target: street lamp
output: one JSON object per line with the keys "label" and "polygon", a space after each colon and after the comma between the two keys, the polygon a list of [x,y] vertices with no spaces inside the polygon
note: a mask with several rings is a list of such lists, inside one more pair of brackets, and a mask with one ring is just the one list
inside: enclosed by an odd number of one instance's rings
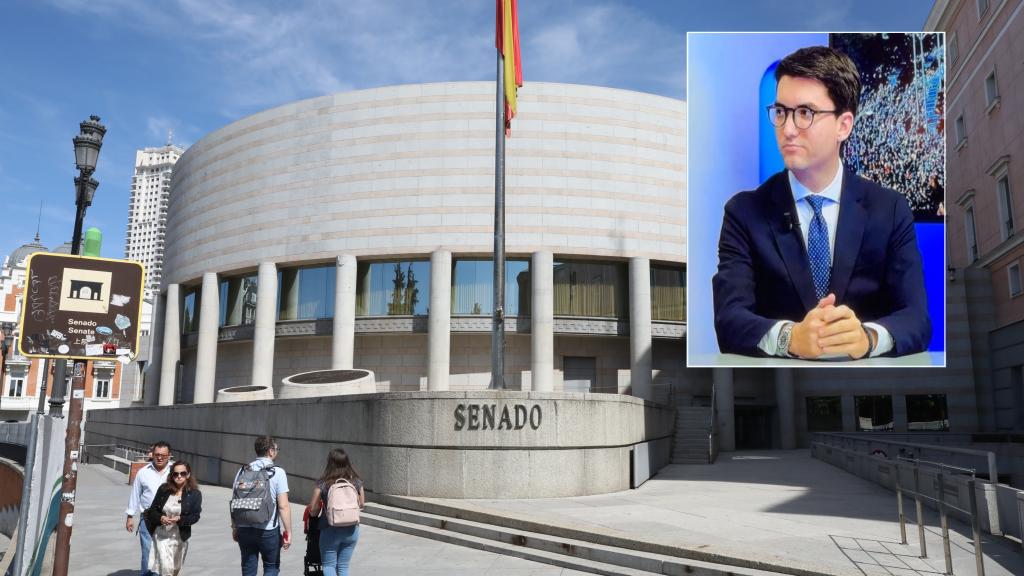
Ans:
{"label": "street lamp", "polygon": [[[68,572],[70,543],[74,512],[74,497],[77,486],[77,467],[80,450],[81,428],[83,413],[86,361],[76,359],[74,363],[71,400],[65,443],[65,453],[62,488],[63,497],[60,505],[54,559],[53,576],[66,576]],[[73,138],[76,162],[80,175],[75,179],[77,212],[71,254],[77,256],[81,253],[82,228],[86,209],[91,205],[98,183],[93,177],[106,128],[101,124],[99,116],[93,115],[80,124],[80,134]],[[56,364],[60,374],[55,374],[54,396],[51,396],[51,415],[62,415],[65,392],[64,373],[67,362],[60,358]]]}
{"label": "street lamp", "polygon": [[91,205],[95,191],[100,183],[91,177],[96,167],[106,127],[100,123],[100,118],[92,114],[89,119],[80,123],[80,134],[73,138],[75,153],[76,165],[80,173],[79,177],[75,178],[76,190],[76,204],[77,210],[74,235],[72,241],[72,254],[79,255],[82,229],[86,209]]}
{"label": "street lamp", "polygon": [[[97,162],[106,128],[100,121],[99,116],[91,115],[88,119],[80,123],[80,133],[73,138],[76,166],[79,171],[79,176],[74,178],[76,195],[76,218],[71,250],[71,255],[79,255],[81,246],[82,229],[86,210],[91,204],[99,182],[92,178]],[[63,409],[66,393],[66,361],[58,360],[54,368],[54,380],[50,400],[50,416],[63,417]]]}

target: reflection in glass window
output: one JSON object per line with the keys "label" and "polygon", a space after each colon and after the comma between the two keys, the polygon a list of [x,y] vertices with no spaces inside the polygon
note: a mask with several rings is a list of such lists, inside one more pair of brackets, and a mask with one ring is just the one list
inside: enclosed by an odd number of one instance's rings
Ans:
{"label": "reflection in glass window", "polygon": [[200,299],[199,287],[187,289],[182,300],[182,312],[181,327],[182,333],[196,332],[198,329],[198,314]]}
{"label": "reflection in glass window", "polygon": [[333,317],[335,292],[336,272],[335,266],[314,267],[282,270],[279,274],[280,295],[279,300],[279,320],[312,320]]}
{"label": "reflection in glass window", "polygon": [[838,395],[828,397],[806,397],[807,430],[811,432],[835,432],[842,431],[842,416],[841,399]]}
{"label": "reflection in glass window", "polygon": [[908,430],[949,431],[949,424],[946,398],[945,394],[928,394],[924,395],[906,395]]}
{"label": "reflection in glass window", "polygon": [[357,269],[357,283],[356,316],[394,316],[427,315],[429,305],[430,261],[393,261],[391,262],[359,262]]}
{"label": "reflection in glass window", "polygon": [[257,275],[225,279],[220,282],[220,326],[226,326],[249,325],[254,324],[257,292]]}
{"label": "reflection in glass window", "polygon": [[674,321],[685,321],[685,268],[656,265],[652,265],[650,269],[651,281],[651,320]]}
{"label": "reflection in glass window", "polygon": [[855,401],[858,431],[892,431],[894,427],[893,418],[892,397],[888,395],[879,395],[877,396],[856,396]]}
{"label": "reflection in glass window", "polygon": [[[461,315],[481,315],[488,316],[493,313],[493,260],[460,259],[454,262],[452,294],[452,314]],[[506,260],[505,289],[505,316],[529,315],[530,282],[529,271],[529,262],[525,260]]]}
{"label": "reflection in glass window", "polygon": [[628,317],[627,282],[628,274],[625,265],[616,263],[555,261],[554,266],[554,314],[564,316],[601,317],[624,318]]}

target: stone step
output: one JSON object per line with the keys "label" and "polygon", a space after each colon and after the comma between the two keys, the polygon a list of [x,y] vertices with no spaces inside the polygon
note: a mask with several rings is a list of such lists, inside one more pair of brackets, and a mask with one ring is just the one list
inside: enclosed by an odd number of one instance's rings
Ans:
{"label": "stone step", "polygon": [[710,464],[710,463],[706,457],[704,458],[673,458],[672,463],[675,464],[693,465]]}
{"label": "stone step", "polygon": [[375,503],[367,503],[361,522],[373,526],[393,530],[495,553],[504,554],[575,570],[608,575],[640,576],[652,574],[706,576],[765,576],[781,574],[760,569],[679,557],[597,543],[555,535],[509,528],[494,524]]}

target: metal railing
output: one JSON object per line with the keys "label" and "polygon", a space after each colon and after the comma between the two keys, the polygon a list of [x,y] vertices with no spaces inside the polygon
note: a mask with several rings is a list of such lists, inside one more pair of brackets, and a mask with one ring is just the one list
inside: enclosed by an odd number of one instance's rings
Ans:
{"label": "metal railing", "polygon": [[718,452],[718,412],[715,383],[712,380],[711,401],[711,424],[709,434],[709,464],[713,464],[717,458]]}

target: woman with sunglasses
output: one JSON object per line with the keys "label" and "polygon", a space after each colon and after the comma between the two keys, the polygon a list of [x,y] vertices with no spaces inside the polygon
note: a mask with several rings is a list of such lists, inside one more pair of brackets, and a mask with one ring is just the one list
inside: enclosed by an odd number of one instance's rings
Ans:
{"label": "woman with sunglasses", "polygon": [[177,576],[182,568],[186,553],[192,525],[199,521],[202,505],[202,496],[192,475],[191,466],[186,462],[179,461],[174,463],[166,483],[160,486],[151,506],[145,513],[147,527],[152,535],[153,545],[150,553],[149,570],[163,576]]}

